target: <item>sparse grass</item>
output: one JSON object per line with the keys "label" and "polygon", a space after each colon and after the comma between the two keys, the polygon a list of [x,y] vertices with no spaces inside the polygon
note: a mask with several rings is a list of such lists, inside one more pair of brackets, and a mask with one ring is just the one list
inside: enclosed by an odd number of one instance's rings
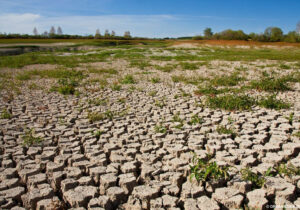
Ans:
{"label": "sparse grass", "polygon": [[299,138],[300,138],[300,131],[298,131],[292,135],[295,136]]}
{"label": "sparse grass", "polygon": [[287,176],[289,177],[296,176],[300,175],[300,167],[297,167],[290,163],[291,164],[286,164],[283,163],[279,164],[279,165],[275,167],[276,172],[281,176]]}
{"label": "sparse grass", "polygon": [[92,132],[92,135],[94,135],[98,141],[103,133],[104,132],[100,130],[96,130],[98,131]]}
{"label": "sparse grass", "polygon": [[133,76],[134,75],[127,74],[129,75],[126,75],[122,78],[121,83],[124,84],[135,84],[136,82]]}
{"label": "sparse grass", "polygon": [[50,91],[58,92],[64,95],[71,95],[75,94],[76,91],[75,88],[76,87],[78,86],[78,82],[77,81],[73,79],[69,79],[63,78],[58,81],[58,86],[55,86],[51,87]]}
{"label": "sparse grass", "polygon": [[88,69],[89,74],[90,73],[99,74],[118,74],[118,71],[114,69],[95,69],[92,68]]}
{"label": "sparse grass", "polygon": [[111,86],[111,89],[114,91],[120,91],[122,87],[121,85],[117,83],[113,83]]}
{"label": "sparse grass", "polygon": [[197,88],[199,89],[193,92],[197,95],[216,95],[220,93],[220,91],[211,85],[210,85],[203,87],[204,86],[200,86]]}
{"label": "sparse grass", "polygon": [[182,82],[186,84],[190,84],[197,85],[200,83],[204,82],[203,81],[207,80],[207,79],[200,76],[186,77],[188,76],[180,75],[175,75],[171,77],[172,81],[175,83]]}
{"label": "sparse grass", "polygon": [[274,76],[270,76],[267,74],[266,74],[263,76],[258,80],[252,80],[250,84],[251,88],[256,89],[260,91],[276,92],[277,91],[285,91],[290,90],[290,88],[287,83],[287,78],[283,77],[275,78]]}
{"label": "sparse grass", "polygon": [[12,118],[12,114],[6,109],[3,109],[1,115],[1,119],[11,119]]}
{"label": "sparse grass", "polygon": [[291,66],[290,66],[286,64],[283,64],[283,63],[279,65],[279,68],[284,69],[291,69]]}
{"label": "sparse grass", "polygon": [[163,134],[167,133],[168,129],[167,126],[166,126],[161,123],[157,125],[155,125],[154,130],[156,133],[163,133]]}
{"label": "sparse grass", "polygon": [[191,119],[188,123],[190,125],[195,125],[204,123],[204,119],[203,118],[198,116],[199,115],[194,114],[196,115],[193,115]]}
{"label": "sparse grass", "polygon": [[258,105],[265,108],[274,109],[278,110],[281,109],[286,109],[290,107],[290,104],[286,103],[281,100],[277,100],[276,97],[276,95],[270,95],[272,96],[268,96],[266,99],[262,99],[258,101]]}
{"label": "sparse grass", "polygon": [[119,98],[118,101],[119,103],[124,104],[126,103],[126,98]]}
{"label": "sparse grass", "polygon": [[132,60],[130,64],[130,67],[136,67],[143,70],[147,67],[153,66],[150,64],[150,62],[143,60]]}
{"label": "sparse grass", "polygon": [[264,176],[260,175],[257,175],[259,174],[252,172],[249,168],[245,168],[241,170],[242,179],[246,181],[250,181],[252,183],[252,187],[255,189],[258,189],[263,187],[265,183],[266,180],[265,180]]}
{"label": "sparse grass", "polygon": [[238,85],[239,82],[244,80],[244,78],[239,76],[238,73],[234,73],[230,75],[226,75],[218,76],[210,80],[210,84],[216,86],[234,86]]}
{"label": "sparse grass", "polygon": [[26,131],[25,129],[25,133],[22,137],[24,146],[30,146],[32,145],[41,143],[44,140],[40,137],[35,137],[35,133],[34,129],[27,129]]}
{"label": "sparse grass", "polygon": [[162,71],[163,72],[167,72],[168,73],[176,69],[177,68],[177,64],[168,64],[164,66],[156,65],[155,66],[156,69]]}
{"label": "sparse grass", "polygon": [[149,96],[153,97],[157,95],[156,94],[159,92],[157,91],[151,91],[150,93],[149,91]]}
{"label": "sparse grass", "polygon": [[199,68],[199,64],[197,63],[182,62],[180,63],[179,64],[183,70],[195,70]]}
{"label": "sparse grass", "polygon": [[92,104],[96,106],[103,106],[107,105],[107,103],[108,101],[104,99],[97,98],[95,99],[90,99],[88,100],[88,104]]}
{"label": "sparse grass", "polygon": [[162,108],[166,105],[164,100],[163,99],[161,100],[156,100],[155,102],[155,106],[160,107],[158,108]]}
{"label": "sparse grass", "polygon": [[223,95],[225,96],[208,97],[206,103],[210,108],[214,108],[214,109],[218,108],[231,111],[238,110],[247,110],[251,109],[252,106],[255,105],[255,100],[249,96],[247,95]]}
{"label": "sparse grass", "polygon": [[159,77],[154,77],[149,80],[154,84],[159,83],[161,82],[159,81],[161,81]]}
{"label": "sparse grass", "polygon": [[179,123],[173,127],[177,129],[182,129],[182,128],[184,124],[184,120],[179,117],[180,113],[175,113],[177,114],[173,115],[173,117],[172,121],[176,123]]}
{"label": "sparse grass", "polygon": [[88,115],[89,122],[92,123],[103,120],[105,119],[105,115],[104,117],[103,113],[91,112],[89,112]]}
{"label": "sparse grass", "polygon": [[227,134],[231,135],[232,138],[234,138],[238,135],[237,134],[234,129],[230,127],[231,128],[225,128],[227,127],[221,125],[217,127],[216,131],[220,134]]}
{"label": "sparse grass", "polygon": [[190,175],[190,180],[191,182],[194,177],[198,182],[203,181],[217,181],[222,179],[226,180],[230,177],[228,172],[229,168],[228,166],[219,166],[215,161],[211,161],[211,158],[209,157],[205,159],[201,159],[196,156],[196,154],[195,153],[192,159],[192,165],[190,165],[191,174]]}

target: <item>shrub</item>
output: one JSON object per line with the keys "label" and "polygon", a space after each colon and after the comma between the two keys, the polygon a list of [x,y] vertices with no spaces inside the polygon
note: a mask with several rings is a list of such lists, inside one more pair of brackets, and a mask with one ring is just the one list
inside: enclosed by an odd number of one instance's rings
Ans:
{"label": "shrub", "polygon": [[225,179],[225,180],[229,178],[229,172],[228,174],[229,167],[225,166],[219,166],[215,161],[211,162],[211,158],[209,157],[205,160],[199,158],[194,154],[193,158],[192,159],[192,165],[190,165],[191,174],[190,175],[190,179],[191,181],[194,176],[198,182],[201,181],[212,181],[216,180]]}
{"label": "shrub", "polygon": [[255,104],[255,100],[252,98],[246,95],[236,96],[238,95],[225,95],[223,96],[209,97],[206,102],[209,107],[214,108],[218,108],[231,111],[236,110],[249,110]]}

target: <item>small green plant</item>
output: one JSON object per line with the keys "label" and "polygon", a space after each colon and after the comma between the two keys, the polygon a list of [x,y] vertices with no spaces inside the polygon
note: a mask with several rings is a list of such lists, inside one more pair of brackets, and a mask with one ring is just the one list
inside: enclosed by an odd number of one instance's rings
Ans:
{"label": "small green plant", "polygon": [[166,105],[164,101],[165,100],[156,100],[155,103],[156,106],[160,108],[162,108]]}
{"label": "small green plant", "polygon": [[195,70],[199,68],[199,64],[197,63],[182,62],[179,64],[183,70]]}
{"label": "small green plant", "polygon": [[124,104],[126,102],[126,98],[119,98],[118,101],[119,103]]}
{"label": "small green plant", "polygon": [[216,95],[220,93],[221,92],[214,87],[210,85],[209,86],[203,87],[198,87],[198,90],[197,90],[193,92],[197,95]]}
{"label": "small green plant", "polygon": [[64,95],[73,95],[75,92],[75,87],[78,86],[78,81],[73,79],[61,78],[63,79],[59,79],[58,82],[59,86],[55,86],[50,89],[50,91],[55,91],[60,93]]}
{"label": "small green plant", "polygon": [[195,125],[204,123],[204,119],[201,117],[200,117],[196,114],[194,115],[193,115],[191,119],[188,123],[190,125]]}
{"label": "small green plant", "polygon": [[240,74],[236,72],[228,76],[226,75],[216,77],[211,80],[210,79],[210,84],[214,86],[236,86],[239,82],[244,80],[244,78],[239,76],[238,74]]}
{"label": "small green plant", "polygon": [[154,130],[156,133],[163,133],[163,134],[167,133],[168,129],[167,126],[166,126],[161,123],[157,125],[155,125]]}
{"label": "small green plant", "polygon": [[262,99],[258,101],[258,105],[265,108],[274,109],[278,110],[281,109],[286,109],[290,107],[290,104],[284,102],[280,100],[278,100],[276,99],[276,95],[270,95],[272,96],[268,96],[266,99]]}
{"label": "small green plant", "polygon": [[234,138],[238,135],[237,134],[234,130],[233,128],[225,128],[227,127],[220,125],[222,126],[218,126],[216,130],[219,134],[230,134],[232,138]]}
{"label": "small green plant", "polygon": [[160,78],[158,77],[152,77],[154,78],[150,78],[152,79],[150,80],[153,84],[158,83],[160,82]]}
{"label": "small green plant", "polygon": [[211,108],[218,108],[231,111],[238,110],[249,110],[256,103],[254,99],[249,96],[245,95],[223,95],[225,96],[208,97],[206,104]]}
{"label": "small green plant", "polygon": [[265,182],[266,181],[264,176],[262,175],[257,175],[259,174],[252,172],[249,168],[245,168],[240,171],[242,176],[242,179],[246,181],[250,181],[252,183],[252,187],[255,189],[262,188],[264,186]]}
{"label": "small green plant", "polygon": [[289,121],[289,124],[292,124],[294,117],[294,112],[293,112],[291,113],[290,114],[288,117],[285,118]]}
{"label": "small green plant", "polygon": [[1,119],[11,119],[12,118],[12,114],[6,109],[3,109],[1,115]]}
{"label": "small green plant", "polygon": [[106,119],[104,118],[106,117],[102,114],[104,113],[89,112],[88,114],[88,118],[91,124],[92,123],[96,122],[102,120]]}
{"label": "small green plant", "polygon": [[205,159],[198,158],[195,153],[192,159],[192,165],[190,165],[191,174],[190,175],[190,180],[191,182],[194,177],[198,182],[201,181],[216,181],[222,179],[228,180],[229,176],[229,172],[228,174],[229,167],[227,166],[219,166],[215,161],[211,161],[211,157],[209,156]]}
{"label": "small green plant", "polygon": [[103,134],[103,131],[99,130],[98,130],[94,132],[93,130],[92,135],[94,135],[95,136],[97,140],[99,140],[101,135]]}
{"label": "small green plant", "polygon": [[295,136],[299,138],[300,138],[300,131],[298,131],[292,135]]}
{"label": "small green plant", "polygon": [[40,137],[35,137],[35,133],[34,129],[27,129],[26,128],[25,133],[22,137],[23,141],[23,144],[26,146],[30,146],[34,144],[38,144],[42,142],[43,139]]}
{"label": "small green plant", "polygon": [[181,96],[184,97],[191,97],[192,95],[191,94],[186,92],[182,89],[180,87],[179,91],[181,92]]}
{"label": "small green plant", "polygon": [[122,84],[135,84],[136,83],[134,78],[133,75],[125,75],[125,76],[121,81]]}
{"label": "small green plant", "polygon": [[120,91],[122,87],[122,86],[117,83],[113,83],[111,87],[112,90],[115,91]]}
{"label": "small green plant", "polygon": [[282,163],[278,165],[275,168],[276,172],[281,176],[286,176],[290,177],[300,175],[300,167],[297,167],[290,163],[291,164],[286,164]]}
{"label": "small green plant", "polygon": [[173,115],[173,120],[171,121],[175,122],[179,123],[173,127],[177,129],[182,129],[182,128],[184,124],[184,120],[180,118],[179,114],[181,113],[175,113],[177,114]]}
{"label": "small green plant", "polygon": [[151,91],[150,93],[149,91],[149,96],[153,97],[157,95],[156,94],[159,92],[157,91]]}
{"label": "small green plant", "polygon": [[96,106],[103,106],[107,105],[107,100],[98,98],[94,99],[90,99],[88,100],[88,104],[92,104]]}
{"label": "small green plant", "polygon": [[251,81],[250,86],[251,88],[256,89],[260,91],[276,92],[277,91],[285,91],[290,90],[290,88],[287,83],[287,79],[283,77],[281,78],[277,78],[269,76],[267,73],[264,73],[262,77],[258,80],[255,80]]}

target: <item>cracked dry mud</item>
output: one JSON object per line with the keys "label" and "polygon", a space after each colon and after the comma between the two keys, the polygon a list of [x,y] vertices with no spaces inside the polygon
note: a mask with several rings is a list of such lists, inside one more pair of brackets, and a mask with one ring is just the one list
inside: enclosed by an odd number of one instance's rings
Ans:
{"label": "cracked dry mud", "polygon": [[[264,174],[269,167],[282,161],[291,163],[300,168],[300,138],[291,134],[299,131],[299,90],[281,93],[281,97],[291,99],[295,103],[292,108],[280,111],[255,107],[248,111],[236,111],[232,112],[199,106],[202,97],[175,97],[183,93],[181,89],[193,95],[193,88],[188,85],[180,84],[169,85],[164,82],[153,84],[147,81],[138,81],[137,89],[132,90],[130,85],[124,85],[120,91],[114,91],[110,88],[98,89],[99,85],[89,85],[92,90],[78,96],[66,96],[41,90],[24,91],[9,102],[1,99],[0,106],[11,111],[12,119],[0,119],[1,134],[0,132],[1,163],[0,174],[0,209],[7,209],[142,209],[234,209],[247,207],[261,209],[267,208],[267,205],[300,205],[300,176],[284,177],[279,176],[267,177],[265,185],[260,189],[253,189],[250,182],[242,180],[238,171],[242,168],[249,167],[254,171]],[[198,184],[189,180],[192,153],[196,153],[200,157],[204,157],[209,153],[214,155],[213,159],[220,165],[235,166],[230,169],[230,180],[225,182]],[[36,136],[43,138],[41,143],[24,147],[22,136],[26,127],[33,128]],[[90,123],[88,117],[89,113],[101,113],[109,110],[126,114]],[[219,134],[216,130],[219,125],[228,125],[231,119],[238,135],[234,137],[228,134]],[[184,123],[182,129],[174,128],[173,116],[178,113]],[[161,121],[168,128],[166,133],[155,133],[155,127]],[[202,124],[192,125],[187,124],[195,114],[204,120]],[[88,103],[90,99],[100,99],[108,101],[99,105]],[[164,105],[160,107],[156,105],[157,100],[164,100]],[[294,117],[291,122],[287,118],[293,111]],[[155,96],[148,95],[152,91],[158,91]],[[95,136],[96,131],[101,131],[101,135]],[[41,86],[47,81],[40,79]]]}

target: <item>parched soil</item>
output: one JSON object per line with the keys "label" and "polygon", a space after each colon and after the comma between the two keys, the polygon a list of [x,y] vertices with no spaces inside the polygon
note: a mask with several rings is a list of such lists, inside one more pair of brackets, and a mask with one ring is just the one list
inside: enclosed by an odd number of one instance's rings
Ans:
{"label": "parched soil", "polygon": [[[300,207],[300,87],[299,82],[295,79],[288,82],[290,90],[270,92],[254,89],[246,89],[245,93],[239,91],[266,72],[277,78],[299,72],[297,61],[258,60],[252,61],[231,61],[219,59],[207,62],[191,60],[185,61],[158,59],[158,56],[193,55],[208,49],[196,49],[165,48],[130,48],[123,54],[110,54],[109,58],[81,63],[75,67],[66,67],[53,64],[37,64],[16,68],[5,67],[1,69],[1,82],[7,86],[1,86],[0,153],[0,209],[7,209],[148,209],[266,209],[285,205],[287,209]],[[209,97],[219,97],[213,94],[194,94],[199,86],[209,86],[214,78],[224,77],[232,74],[237,71],[242,78],[236,85],[230,86],[236,92],[222,93],[237,95],[242,94],[257,98],[275,94],[277,99],[290,104],[289,108],[279,109],[264,108],[256,104],[249,109],[231,110],[212,108],[206,103]],[[190,176],[194,156],[204,161],[210,156],[217,166],[224,169],[228,166],[228,177],[201,179],[197,180]],[[64,84],[61,80],[71,79],[50,72],[57,69],[82,72],[84,76],[76,78],[75,93],[71,95],[62,95],[52,87]],[[259,187],[254,179],[247,178],[240,172],[248,168],[253,174],[263,180],[263,184]],[[82,52],[77,56],[94,55],[121,49],[104,48],[99,51]],[[58,52],[52,53],[58,57],[71,55]],[[183,62],[198,65],[192,70],[183,68],[194,68]],[[177,76],[186,81],[176,81],[173,76]],[[226,88],[220,84],[217,89]]]}

